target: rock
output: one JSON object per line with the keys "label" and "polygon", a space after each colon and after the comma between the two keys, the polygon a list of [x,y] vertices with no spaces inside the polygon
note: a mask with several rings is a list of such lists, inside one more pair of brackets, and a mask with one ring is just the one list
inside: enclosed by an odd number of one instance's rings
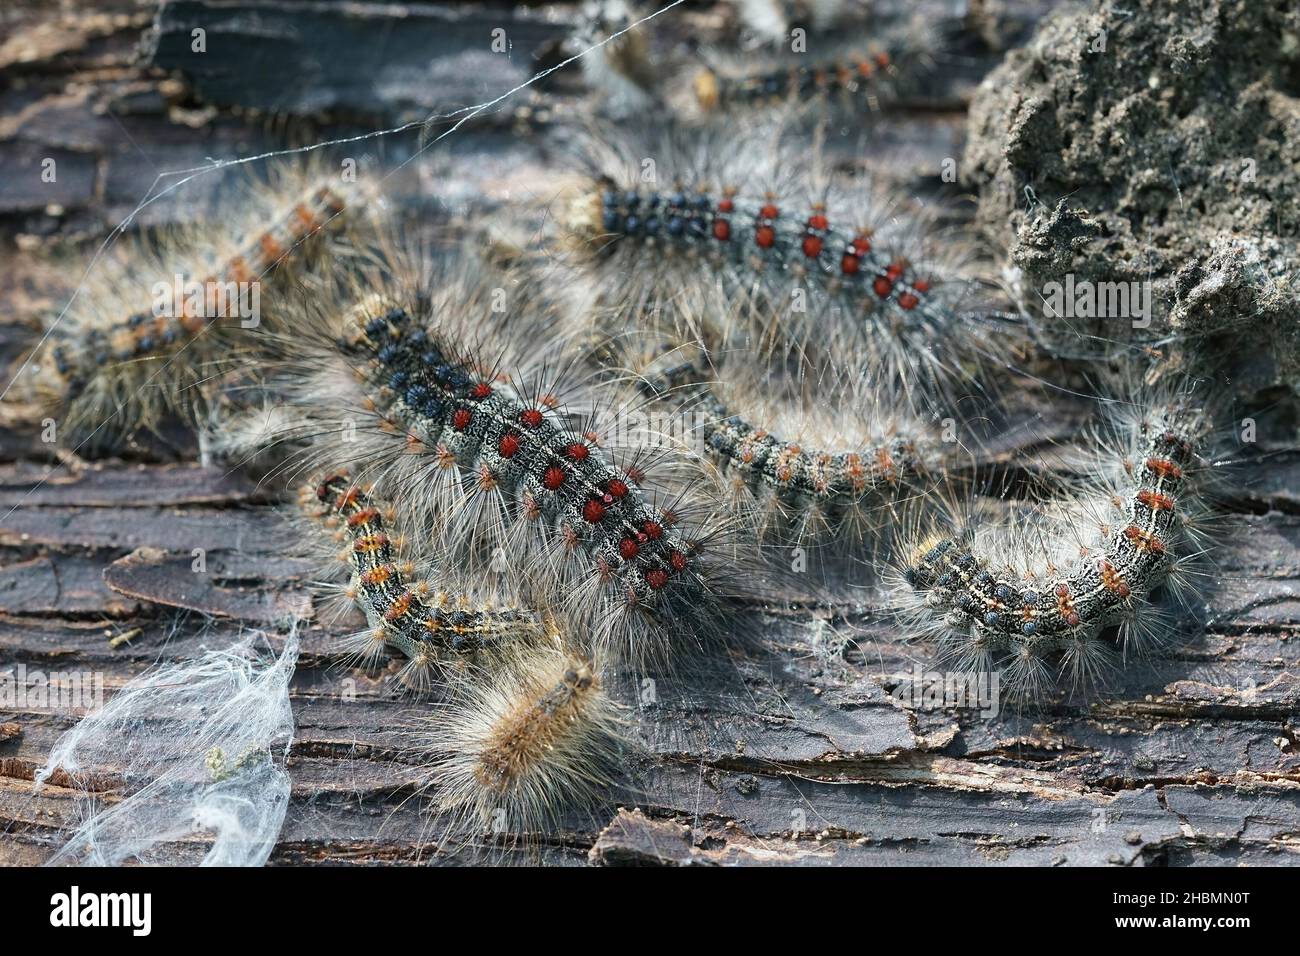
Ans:
{"label": "rock", "polygon": [[[984,82],[973,104],[963,169],[979,190],[978,224],[1023,272],[1025,298],[1033,309],[1051,282],[1147,282],[1154,304],[1152,326],[1134,337],[1131,322],[1071,320],[1068,327],[1114,339],[1157,342],[1194,371],[1214,371],[1252,393],[1283,387],[1293,400],[1300,387],[1300,349],[1297,337],[1300,289],[1293,279],[1300,235],[1300,108],[1295,80],[1300,59],[1300,8],[1238,0],[1103,0],[1093,12],[1060,11],[1044,21],[1027,47],[1014,51]],[[1044,321],[1045,341],[1060,345],[1062,321]],[[1260,394],[1259,405],[1278,397]]]}

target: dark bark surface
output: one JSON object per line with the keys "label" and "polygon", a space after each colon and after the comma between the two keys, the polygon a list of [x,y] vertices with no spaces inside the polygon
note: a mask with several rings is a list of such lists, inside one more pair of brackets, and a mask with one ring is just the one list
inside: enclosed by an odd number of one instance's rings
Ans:
{"label": "dark bark surface", "polygon": [[[420,707],[394,692],[392,677],[343,670],[336,640],[348,625],[307,627],[293,689],[292,804],[272,864],[542,859],[550,863],[905,864],[1279,864],[1300,862],[1300,666],[1300,452],[1276,446],[1222,504],[1229,518],[1206,619],[1163,658],[1132,666],[1099,698],[1057,701],[1032,714],[908,708],[890,692],[930,659],[927,647],[907,643],[871,594],[753,608],[759,650],[732,653],[657,681],[654,702],[635,707],[641,750],[608,810],[574,819],[555,841],[526,849],[478,846],[438,851],[440,831],[413,796],[421,773],[408,748]],[[39,312],[60,305],[64,279],[47,254],[58,242],[99,239],[133,209],[159,172],[263,148],[336,136],[350,123],[386,125],[488,99],[558,59],[559,42],[572,30],[572,8],[461,7],[182,1],[157,14],[152,4],[123,2],[63,15],[31,2],[5,12],[8,37],[0,46],[0,168],[27,172],[0,177],[0,222],[8,265],[0,279],[0,363],[11,363],[35,340]],[[282,646],[273,623],[312,610],[309,565],[289,558],[278,492],[235,470],[199,466],[191,439],[139,441],[121,458],[89,461],[40,440],[40,422],[6,412],[0,435],[0,672],[102,672],[108,694],[157,661],[182,659],[230,642],[245,627],[267,628],[271,648]],[[1037,17],[1039,4],[1001,4],[949,70],[863,149],[907,190],[930,188],[942,157],[959,155],[965,104],[977,79],[998,60],[987,41],[1016,42]],[[58,845],[59,829],[73,818],[73,792],[55,783],[33,796],[31,777],[77,714],[46,708],[0,710],[0,864],[39,863]],[[466,127],[456,139],[455,188],[474,193],[502,169],[543,182],[548,168],[547,133],[508,112]],[[983,466],[1030,482],[1034,450],[1076,433],[1080,412],[1028,394],[1013,399],[1013,424],[985,449]],[[265,70],[243,70],[234,54],[187,63],[187,37],[195,23],[209,27],[209,42],[254,52]],[[526,100],[559,115],[582,101],[578,77],[560,74]],[[463,52],[499,24],[512,35],[512,56],[481,70]],[[33,188],[42,157],[59,159],[58,192]],[[707,29],[713,11],[693,6],[682,29]],[[179,843],[169,850],[177,861],[195,859],[201,848]],[[97,777],[111,803],[116,767]],[[146,223],[184,214],[151,206]],[[399,156],[415,138],[388,147]]]}

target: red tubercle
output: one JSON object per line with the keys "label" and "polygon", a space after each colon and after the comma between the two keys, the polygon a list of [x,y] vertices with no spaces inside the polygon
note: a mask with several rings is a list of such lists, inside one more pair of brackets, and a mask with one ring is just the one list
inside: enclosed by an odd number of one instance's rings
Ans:
{"label": "red tubercle", "polygon": [[777,206],[769,202],[759,210],[759,218],[766,220],[776,220],[779,216],[779,211]]}
{"label": "red tubercle", "polygon": [[639,544],[634,540],[630,538],[624,538],[619,545],[619,550],[621,557],[625,560],[631,560],[636,557],[640,549]]}
{"label": "red tubercle", "polygon": [[1139,550],[1161,555],[1166,553],[1165,543],[1155,535],[1134,525],[1129,525],[1124,529],[1123,533],[1128,540],[1132,542]]}
{"label": "red tubercle", "polygon": [[860,271],[862,258],[872,251],[872,243],[868,233],[864,232],[859,232],[849,245],[845,247],[841,262],[841,271],[846,275],[855,275]]}
{"label": "red tubercle", "polygon": [[1058,611],[1066,622],[1067,626],[1074,627],[1079,625],[1081,618],[1074,608],[1071,589],[1068,584],[1063,582],[1057,584],[1054,591]]}
{"label": "red tubercle", "polygon": [[652,540],[656,540],[663,536],[663,528],[659,523],[652,521],[647,521],[642,525],[642,530],[645,535]]}
{"label": "red tubercle", "polygon": [[1169,479],[1181,479],[1183,471],[1175,462],[1165,459],[1151,457],[1146,460],[1145,465],[1148,470],[1162,478]]}
{"label": "red tubercle", "polygon": [[371,507],[365,507],[350,515],[346,520],[347,527],[352,528],[367,524],[380,516],[378,509]]}
{"label": "red tubercle", "polygon": [[917,292],[923,294],[931,290],[931,284],[928,280],[922,279],[917,279],[912,283],[913,289]]}
{"label": "red tubercle", "polygon": [[597,524],[602,520],[605,514],[605,505],[597,500],[593,499],[586,502],[582,512],[584,520],[591,524]]}
{"label": "red tubercle", "polygon": [[618,479],[612,479],[607,483],[606,488],[607,493],[612,497],[616,499],[620,499],[627,495],[629,490],[627,484]]}
{"label": "red tubercle", "polygon": [[682,571],[688,566],[688,559],[684,553],[677,551],[673,551],[670,555],[670,565],[678,572]]}
{"label": "red tubercle", "polygon": [[821,254],[823,246],[823,241],[820,237],[813,235],[806,235],[802,242],[802,251],[807,258],[817,258]]}
{"label": "red tubercle", "polygon": [[899,306],[906,310],[913,310],[919,303],[919,298],[911,292],[906,292],[899,296],[898,302]]}
{"label": "red tubercle", "polygon": [[724,190],[723,197],[717,204],[717,209],[712,228],[712,234],[716,240],[724,242],[729,241],[731,237],[731,225],[728,216],[735,210],[734,197],[735,192],[734,188],[728,187]]}
{"label": "red tubercle", "polygon": [[892,280],[897,280],[902,277],[905,271],[905,263],[898,261],[894,261],[885,269],[885,275]]}
{"label": "red tubercle", "polygon": [[508,433],[500,439],[498,446],[498,450],[502,458],[512,458],[519,450],[520,445],[518,437],[512,433]]}
{"label": "red tubercle", "polygon": [[565,450],[566,457],[576,461],[582,461],[587,459],[590,454],[589,448],[584,443],[575,443],[569,445]]}
{"label": "red tubercle", "polygon": [[887,69],[891,64],[891,59],[888,53],[883,51],[876,54],[875,59],[878,66],[882,69]]}
{"label": "red tubercle", "polygon": [[1122,599],[1127,599],[1131,593],[1130,587],[1123,577],[1120,571],[1110,562],[1103,558],[1100,562],[1099,567],[1103,586]]}
{"label": "red tubercle", "polygon": [[757,228],[755,234],[755,241],[758,246],[765,249],[772,248],[775,242],[775,231],[770,225],[762,225]]}
{"label": "red tubercle", "polygon": [[521,412],[519,418],[522,424],[531,429],[539,427],[542,423],[544,419],[543,413],[539,409],[531,408]]}
{"label": "red tubercle", "polygon": [[470,398],[481,401],[489,397],[492,393],[492,388],[487,383],[479,382],[472,387],[469,393]]}
{"label": "red tubercle", "polygon": [[645,580],[652,590],[659,590],[666,586],[669,580],[668,572],[656,568],[645,573]]}
{"label": "red tubercle", "polygon": [[452,424],[455,431],[464,431],[471,423],[473,419],[473,414],[469,409],[460,408],[453,413],[452,420]]}
{"label": "red tubercle", "polygon": [[543,472],[542,481],[543,486],[549,490],[554,491],[558,490],[563,484],[566,478],[564,470],[558,466],[550,466]]}
{"label": "red tubercle", "polygon": [[1171,511],[1175,510],[1175,500],[1169,496],[1157,493],[1143,488],[1136,494],[1136,500],[1154,511],[1166,510]]}
{"label": "red tubercle", "polygon": [[884,276],[878,276],[873,283],[873,291],[881,298],[888,298],[892,292],[893,288],[893,281]]}

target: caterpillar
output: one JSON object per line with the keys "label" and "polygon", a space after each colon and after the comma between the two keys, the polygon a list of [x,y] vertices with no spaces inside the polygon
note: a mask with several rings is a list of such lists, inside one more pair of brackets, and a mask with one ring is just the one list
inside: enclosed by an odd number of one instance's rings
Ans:
{"label": "caterpillar", "polygon": [[868,39],[802,38],[794,49],[788,48],[789,34],[784,34],[779,51],[762,50],[741,55],[711,49],[691,82],[692,99],[677,97],[686,116],[735,115],[742,112],[775,107],[821,113],[828,111],[857,117],[880,110],[882,106],[899,98],[906,83],[928,70],[936,43],[933,31],[911,23],[906,28],[880,31]]}
{"label": "caterpillar", "polygon": [[575,385],[566,404],[556,368],[567,363],[560,344],[541,347],[554,316],[528,285],[465,254],[438,258],[395,250],[382,263],[362,271],[324,305],[307,303],[293,315],[294,338],[285,340],[280,385],[303,419],[285,438],[303,444],[290,466],[345,463],[394,505],[435,552],[429,561],[517,577],[597,646],[618,645],[635,657],[654,656],[670,636],[701,638],[723,599],[735,562],[712,552],[729,547],[725,523],[710,515],[709,495],[674,473],[662,488],[648,483],[655,456],[620,436],[620,421],[601,412],[598,397]]}
{"label": "caterpillar", "polygon": [[608,696],[598,667],[591,660],[557,644],[534,648],[467,689],[464,697],[430,720],[426,731],[419,735],[419,749],[432,755],[425,775],[438,809],[449,817],[451,833],[488,827],[497,838],[554,831],[561,827],[563,811],[580,812],[599,803],[619,774],[620,756],[627,746],[626,722],[621,708]]}
{"label": "caterpillar", "polygon": [[505,807],[508,820],[520,822],[525,830],[548,823],[558,808],[583,805],[590,798],[589,787],[614,772],[619,733],[615,706],[606,695],[598,671],[590,661],[571,650],[541,614],[521,606],[456,598],[412,580],[415,566],[398,558],[399,543],[386,533],[394,514],[347,474],[335,472],[303,492],[307,508],[313,500],[326,510],[313,516],[336,520],[349,544],[346,557],[352,571],[348,595],[365,613],[372,629],[359,637],[364,655],[370,657],[388,645],[408,658],[400,679],[415,690],[430,690],[434,675],[447,676],[446,662],[457,663],[480,651],[492,651],[491,660],[451,686],[450,703],[430,721],[431,732],[421,749],[436,755],[439,807],[460,820],[468,810],[482,820],[489,807]]}
{"label": "caterpillar", "polygon": [[[1066,500],[1039,511],[1038,522],[987,527],[975,521],[954,529],[948,520],[917,536],[895,582],[898,605],[913,630],[934,639],[958,665],[977,671],[1003,665],[1014,694],[1029,700],[1041,696],[1051,684],[1050,661],[1057,659],[1077,687],[1098,681],[1116,663],[1107,631],[1117,625],[1123,653],[1144,653],[1160,641],[1168,627],[1155,600],[1162,589],[1184,598],[1194,592],[1190,576],[1207,548],[1198,525],[1209,417],[1185,389],[1150,400],[1114,425],[1114,439],[1095,437],[1096,473],[1088,479],[1092,501]],[[1091,527],[1081,527],[1080,513],[1092,516]]]}
{"label": "caterpillar", "polygon": [[[711,352],[746,349],[807,364],[872,370],[878,380],[898,385],[900,391],[934,392],[975,375],[995,333],[1003,346],[1019,339],[1014,324],[1004,333],[1001,318],[976,308],[975,294],[981,285],[961,244],[928,228],[926,213],[904,219],[897,203],[863,181],[802,174],[807,158],[798,159],[759,135],[738,148],[722,148],[704,138],[666,144],[636,160],[633,149],[590,147],[590,177],[569,205],[562,228],[577,268],[595,286],[589,316],[608,315],[620,328],[627,316],[697,340]],[[670,190],[642,183],[629,170],[677,183]]]}
{"label": "caterpillar", "polygon": [[[363,663],[372,664],[385,646],[398,650],[408,659],[398,679],[417,692],[428,692],[436,683],[451,691],[449,702],[427,722],[431,732],[419,744],[425,760],[432,754],[438,808],[453,817],[453,831],[473,821],[486,821],[498,809],[524,833],[549,825],[562,809],[588,805],[597,786],[613,778],[622,746],[620,721],[592,662],[565,648],[558,631],[547,627],[542,615],[521,606],[473,600],[464,591],[457,598],[413,579],[414,565],[398,558],[399,542],[386,533],[394,514],[347,474],[335,472],[303,491],[303,507],[324,506],[311,517],[335,522],[349,545],[345,555],[352,572],[346,595],[365,613],[372,628],[351,641]],[[456,666],[484,651],[491,653],[484,666],[465,670]]]}
{"label": "caterpillar", "polygon": [[386,645],[404,654],[408,662],[399,676],[403,684],[418,690],[428,690],[435,671],[448,659],[485,651],[496,651],[520,641],[538,640],[546,633],[539,615],[516,604],[473,599],[464,591],[453,595],[424,581],[415,581],[415,562],[401,560],[401,537],[390,537],[388,530],[396,518],[393,509],[378,501],[346,473],[336,471],[303,492],[303,505],[311,509],[313,501],[324,510],[309,514],[327,523],[337,524],[348,545],[343,556],[352,570],[346,596],[365,613],[371,629],[354,637],[351,643],[362,664],[373,665]]}
{"label": "caterpillar", "polygon": [[831,376],[813,381],[787,381],[769,371],[758,375],[742,360],[711,366],[698,350],[678,348],[633,364],[641,386],[654,400],[679,407],[696,422],[686,438],[698,438],[699,452],[721,471],[732,508],[761,539],[801,543],[833,541],[856,552],[882,545],[889,537],[883,534],[944,470],[946,459],[939,442],[895,401],[885,399],[859,379],[838,382]]}
{"label": "caterpillar", "polygon": [[231,365],[230,352],[255,346],[258,326],[273,323],[277,302],[262,303],[262,292],[280,293],[290,275],[300,276],[331,251],[322,231],[338,232],[344,211],[357,198],[355,189],[315,168],[280,171],[266,184],[245,185],[230,204],[237,210],[233,227],[219,232],[197,226],[172,230],[154,239],[120,244],[97,266],[64,315],[51,321],[46,341],[20,366],[20,394],[62,419],[62,424],[91,445],[111,446],[138,428],[153,429],[169,414],[179,413],[194,423],[209,413],[211,382]]}

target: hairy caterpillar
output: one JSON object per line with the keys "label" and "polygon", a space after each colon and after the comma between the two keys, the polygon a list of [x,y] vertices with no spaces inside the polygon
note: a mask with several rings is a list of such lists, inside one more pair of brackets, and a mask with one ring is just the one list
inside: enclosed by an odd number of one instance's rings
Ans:
{"label": "hairy caterpillar", "polygon": [[[940,388],[975,371],[994,325],[988,316],[968,309],[976,284],[962,248],[927,229],[924,215],[904,218],[896,203],[863,181],[803,174],[805,162],[757,135],[739,148],[718,146],[704,139],[666,145],[637,159],[630,150],[591,148],[592,178],[570,205],[564,224],[581,268],[597,288],[594,316],[608,315],[621,325],[628,316],[695,338],[712,352],[747,349],[850,369],[872,369],[878,379],[908,391]],[[676,183],[671,189],[659,188],[660,180]]]}
{"label": "hairy caterpillar", "polygon": [[229,353],[252,345],[264,319],[272,319],[277,303],[262,304],[262,292],[279,293],[289,273],[301,275],[328,247],[321,230],[333,230],[356,193],[336,178],[297,169],[277,174],[269,184],[246,186],[231,201],[238,213],[231,229],[216,231],[196,226],[116,247],[91,274],[63,317],[51,322],[46,342],[26,361],[20,388],[46,409],[61,414],[71,432],[94,444],[108,445],[138,428],[155,428],[167,414],[181,412],[194,421],[208,413],[210,381],[231,365]]}
{"label": "hairy caterpillar", "polygon": [[596,396],[573,388],[570,403],[562,399],[555,366],[567,362],[560,347],[539,348],[554,317],[527,284],[461,254],[437,260],[394,252],[383,264],[361,270],[324,306],[307,303],[292,321],[296,336],[287,341],[279,383],[302,418],[286,437],[304,446],[292,461],[346,465],[398,508],[418,540],[428,542],[438,563],[520,579],[577,632],[590,634],[598,647],[615,643],[638,658],[656,653],[669,635],[698,639],[716,613],[733,563],[711,554],[726,527],[692,503],[701,493],[690,481],[661,492],[647,482],[654,456],[620,443],[619,420],[605,421]]}
{"label": "hairy caterpillar", "polygon": [[398,558],[398,544],[386,531],[394,516],[347,475],[335,472],[304,493],[304,507],[315,501],[326,510],[313,516],[336,521],[349,545],[346,556],[352,571],[348,595],[365,614],[372,628],[353,640],[363,661],[370,664],[385,645],[400,651],[408,660],[399,678],[416,691],[425,691],[454,664],[477,651],[493,651],[491,661],[454,685],[450,705],[433,719],[421,749],[434,754],[437,804],[460,824],[488,818],[489,810],[499,809],[525,833],[549,823],[561,809],[588,804],[597,784],[612,778],[620,745],[618,712],[603,690],[598,672],[589,661],[561,648],[559,633],[547,628],[541,615],[520,606],[453,597],[413,578],[414,565]]}
{"label": "hairy caterpillar", "polygon": [[879,110],[882,104],[898,99],[903,83],[927,69],[936,43],[933,32],[914,22],[903,29],[875,30],[870,38],[851,38],[799,37],[792,42],[788,32],[783,35],[778,50],[757,50],[742,56],[717,50],[709,51],[705,65],[692,79],[693,100],[688,111],[706,115],[777,106],[821,112],[828,110],[855,115]]}
{"label": "hairy caterpillar", "polygon": [[[1207,438],[1208,418],[1187,393],[1177,393],[1145,403],[1129,419],[1116,423],[1114,447],[1099,438],[1095,475],[1088,482],[1095,500],[1086,507],[1075,500],[1041,512],[1039,526],[938,528],[917,537],[896,586],[901,607],[917,631],[934,639],[961,666],[977,670],[1003,664],[1014,692],[1027,698],[1041,694],[1050,682],[1049,661],[1058,658],[1078,686],[1094,680],[1115,663],[1105,632],[1117,624],[1123,651],[1139,653],[1166,628],[1151,601],[1162,586],[1176,594],[1191,593],[1186,577],[1205,549],[1197,531],[1199,470]],[[1095,516],[1090,527],[1080,526],[1079,511]]]}
{"label": "hairy caterpillar", "polygon": [[625,721],[620,708],[608,696],[599,670],[589,659],[557,644],[534,647],[465,688],[461,699],[430,720],[419,741],[421,750],[432,754],[427,776],[437,807],[451,817],[453,831],[489,827],[496,833],[527,834],[557,829],[563,811],[581,811],[598,803],[619,773],[619,757],[625,746]]}
{"label": "hairy caterpillar", "polygon": [[314,516],[335,524],[348,544],[345,555],[352,572],[346,595],[364,612],[372,629],[355,637],[353,643],[362,663],[373,664],[385,645],[400,651],[409,661],[401,674],[404,683],[417,689],[427,689],[435,669],[446,657],[502,648],[521,640],[538,640],[545,632],[539,615],[513,604],[473,599],[463,592],[454,595],[415,578],[415,563],[400,558],[401,540],[388,535],[395,514],[346,474],[335,472],[304,493],[304,506],[314,501],[325,509]]}
{"label": "hairy caterpillar", "polygon": [[706,357],[691,349],[677,348],[636,364],[641,387],[659,402],[676,405],[695,420],[687,439],[698,438],[699,452],[721,471],[732,509],[764,540],[816,541],[829,539],[856,550],[879,544],[880,532],[901,519],[900,512],[925,491],[943,468],[939,442],[919,422],[858,379],[846,382],[826,379],[785,381],[771,372],[757,374],[735,354],[719,366],[708,366]]}

